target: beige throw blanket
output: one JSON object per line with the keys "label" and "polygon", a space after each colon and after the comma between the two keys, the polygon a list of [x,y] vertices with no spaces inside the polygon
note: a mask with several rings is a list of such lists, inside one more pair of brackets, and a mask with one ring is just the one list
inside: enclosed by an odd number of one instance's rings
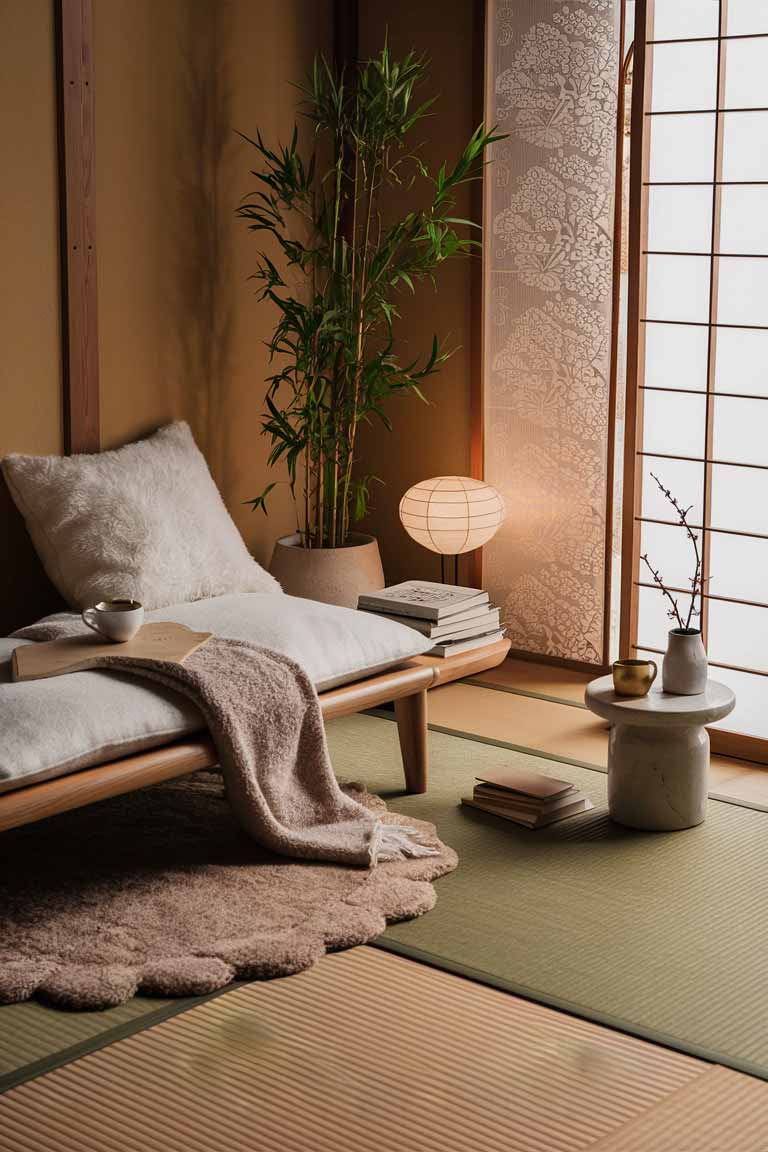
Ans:
{"label": "beige throw blanket", "polygon": [[[334,775],[327,748],[323,720],[315,688],[302,668],[288,657],[240,640],[213,637],[181,665],[162,661],[128,659],[116,653],[99,659],[99,665],[152,679],[191,698],[204,717],[218,753],[229,802],[245,830],[269,850],[288,856],[365,867],[374,866],[378,861],[434,854],[434,850],[419,843],[416,831],[405,826],[387,824],[342,791]],[[44,641],[88,632],[80,622],[67,616],[19,630],[17,638]]]}

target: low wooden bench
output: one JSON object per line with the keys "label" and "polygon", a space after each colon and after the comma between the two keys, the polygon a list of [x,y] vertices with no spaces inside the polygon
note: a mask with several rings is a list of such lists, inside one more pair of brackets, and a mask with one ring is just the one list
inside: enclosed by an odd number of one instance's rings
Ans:
{"label": "low wooden bench", "polygon": [[[511,645],[505,639],[470,652],[448,658],[416,657],[389,671],[320,694],[321,711],[326,719],[352,714],[394,701],[407,791],[415,793],[424,792],[427,786],[427,721],[426,692],[433,687],[474,674],[502,663]],[[210,739],[200,736],[0,794],[0,832],[117,795],[216,765],[217,757]],[[65,607],[44,572],[19,515],[0,474],[0,538],[7,543],[7,560],[0,568],[0,635],[5,635]]]}
{"label": "low wooden bench", "polygon": [[[325,720],[356,713],[394,701],[407,792],[420,793],[426,792],[428,775],[427,732],[427,693],[429,689],[498,665],[505,659],[510,641],[502,640],[467,653],[442,659],[427,656],[415,658],[387,672],[321,693],[319,699]],[[0,832],[98,801],[216,765],[217,757],[212,742],[201,736],[79,771],[48,781],[0,794]]]}

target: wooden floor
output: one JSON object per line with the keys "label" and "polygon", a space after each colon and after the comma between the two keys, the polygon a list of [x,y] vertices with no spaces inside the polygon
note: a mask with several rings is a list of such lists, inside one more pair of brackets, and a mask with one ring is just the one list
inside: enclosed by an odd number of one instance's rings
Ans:
{"label": "wooden floor", "polygon": [[582,1152],[765,1152],[768,1117],[768,1084],[374,949],[364,947],[323,959],[313,970],[285,979],[246,986],[8,1092],[0,1101],[0,1152],[301,1152]]}
{"label": "wooden floor", "polygon": [[[460,682],[434,690],[429,695],[429,722],[450,730],[458,730],[540,751],[556,758],[572,759],[604,768],[607,764],[608,726],[583,706],[584,687],[592,676],[519,660],[506,660],[503,665],[474,677],[471,683]],[[768,809],[768,767],[722,756],[712,756],[710,795]],[[489,690],[481,691],[477,685],[486,685]]]}

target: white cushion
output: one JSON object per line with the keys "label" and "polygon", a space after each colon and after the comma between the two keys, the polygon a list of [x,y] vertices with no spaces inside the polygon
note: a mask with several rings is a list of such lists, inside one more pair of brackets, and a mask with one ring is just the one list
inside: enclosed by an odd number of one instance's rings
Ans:
{"label": "white cushion", "polygon": [[[177,739],[205,728],[201,715],[189,701],[150,682],[122,673],[92,671],[24,683],[10,683],[10,658],[13,648],[28,641],[0,638],[0,792],[58,776]],[[174,620],[197,630],[250,641],[288,655],[302,665],[319,691],[375,673],[427,650],[433,643],[415,630],[370,614],[279,594],[233,595],[160,609],[148,614],[150,620]]]}
{"label": "white cushion", "polygon": [[280,592],[279,584],[252,559],[225,506],[186,422],[166,426],[147,439],[99,454],[62,457],[8,456],[1,462],[7,483],[49,577],[70,606],[83,608],[107,598],[133,598],[148,609],[235,592]]}

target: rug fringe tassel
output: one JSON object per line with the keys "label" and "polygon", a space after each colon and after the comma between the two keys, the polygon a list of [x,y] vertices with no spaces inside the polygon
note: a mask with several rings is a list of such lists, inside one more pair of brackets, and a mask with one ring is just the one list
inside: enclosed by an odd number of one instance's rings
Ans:
{"label": "rug fringe tassel", "polygon": [[439,855],[439,850],[419,842],[420,834],[413,828],[404,825],[379,823],[379,836],[376,854],[377,861],[383,861]]}

